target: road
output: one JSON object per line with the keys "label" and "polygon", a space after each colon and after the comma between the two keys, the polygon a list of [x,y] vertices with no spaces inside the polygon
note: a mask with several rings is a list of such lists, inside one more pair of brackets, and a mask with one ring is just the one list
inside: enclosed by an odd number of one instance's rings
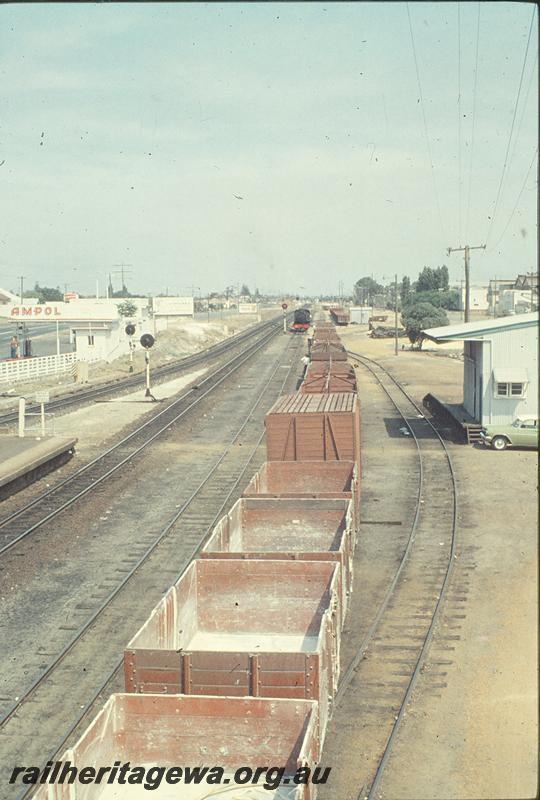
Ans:
{"label": "road", "polygon": [[[32,339],[32,352],[34,356],[40,356],[56,354],[56,323],[26,323],[26,329],[27,335]],[[10,341],[12,337],[17,331],[17,323],[0,324],[0,360],[10,357]],[[70,328],[69,324],[59,324],[60,352],[71,352],[73,348],[69,341],[69,332]],[[19,340],[22,346],[22,336],[18,332]]]}

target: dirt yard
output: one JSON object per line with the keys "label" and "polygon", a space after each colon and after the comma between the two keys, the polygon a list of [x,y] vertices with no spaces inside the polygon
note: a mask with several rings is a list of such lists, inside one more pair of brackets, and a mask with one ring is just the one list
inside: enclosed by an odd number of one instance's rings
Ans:
{"label": "dirt yard", "polygon": [[[389,800],[455,800],[478,798],[525,798],[537,796],[538,716],[538,628],[537,451],[509,450],[499,453],[483,447],[448,443],[458,480],[459,503],[458,560],[440,627],[452,644],[439,645],[435,636],[422,675],[412,699],[380,787],[380,796]],[[383,363],[419,402],[428,391],[449,402],[462,401],[463,363],[453,351],[453,359],[429,352],[403,351],[394,356],[392,339],[370,340],[363,325],[340,332],[347,347]],[[431,691],[430,680],[437,676],[437,692]],[[455,614],[458,599],[460,614]]]}

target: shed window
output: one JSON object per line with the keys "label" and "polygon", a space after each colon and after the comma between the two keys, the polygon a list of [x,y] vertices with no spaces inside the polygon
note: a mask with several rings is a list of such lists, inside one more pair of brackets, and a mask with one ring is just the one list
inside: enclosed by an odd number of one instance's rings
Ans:
{"label": "shed window", "polygon": [[88,345],[90,346],[94,346],[94,335],[88,335]]}
{"label": "shed window", "polygon": [[525,393],[525,384],[517,382],[513,382],[509,383],[505,382],[496,382],[496,397],[523,397]]}

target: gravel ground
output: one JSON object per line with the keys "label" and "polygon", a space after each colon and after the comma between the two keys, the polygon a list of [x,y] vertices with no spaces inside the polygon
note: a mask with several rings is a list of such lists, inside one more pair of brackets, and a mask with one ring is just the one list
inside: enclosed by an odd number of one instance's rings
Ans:
{"label": "gravel ground", "polygon": [[[111,481],[62,514],[54,524],[41,529],[23,549],[23,557],[9,556],[2,561],[3,606],[2,635],[10,647],[0,647],[3,680],[0,694],[5,704],[18,695],[54,654],[70,639],[74,630],[102,600],[193,491],[212,462],[226,451],[228,455],[204,490],[197,504],[190,508],[155,552],[155,562],[137,571],[137,587],[145,574],[146,590],[137,592],[137,608],[126,609],[109,634],[100,629],[102,648],[89,651],[84,670],[69,673],[70,683],[59,683],[65,694],[65,708],[56,707],[50,716],[67,722],[80,706],[74,695],[84,685],[96,689],[102,671],[111,665],[101,655],[115,635],[121,639],[121,649],[137,629],[205,532],[214,512],[226,498],[227,489],[246,460],[262,430],[264,414],[281,389],[283,381],[295,382],[301,367],[297,343],[290,338],[276,336],[269,345],[184,417],[150,447],[144,458],[137,459]],[[34,699],[11,724],[11,735],[2,739],[6,764],[17,748],[18,758],[42,755],[49,748],[47,705],[39,709]],[[42,724],[34,740],[21,750],[15,740],[25,722],[24,713],[41,715]],[[249,422],[239,438],[231,446],[231,433],[249,413]],[[50,730],[51,742],[64,728],[58,725]],[[244,476],[245,483],[257,466],[256,460]],[[261,398],[255,410],[254,399]],[[121,405],[109,402],[108,408]]]}
{"label": "gravel ground", "polygon": [[[380,796],[389,800],[407,799],[518,798],[535,796],[537,787],[538,628],[537,459],[536,451],[510,450],[499,453],[483,447],[449,444],[458,482],[460,513],[457,565],[444,611],[424,669],[380,786]],[[418,402],[430,391],[451,402],[461,402],[463,367],[461,361],[406,350],[394,357],[392,341],[369,339],[364,332],[348,330],[343,336],[346,345],[376,359],[393,372]],[[370,407],[366,401],[363,410],[363,427],[370,426]],[[381,502],[390,488],[383,482],[378,487]],[[370,392],[368,384],[361,391]]]}

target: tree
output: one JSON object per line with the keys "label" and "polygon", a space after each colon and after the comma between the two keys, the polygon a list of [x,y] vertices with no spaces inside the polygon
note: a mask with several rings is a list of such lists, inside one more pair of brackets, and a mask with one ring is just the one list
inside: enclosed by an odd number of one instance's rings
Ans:
{"label": "tree", "polygon": [[38,296],[38,303],[52,302],[57,301],[63,301],[63,295],[59,288],[53,288],[49,287],[41,286],[37,282],[35,283],[33,294]]}
{"label": "tree", "polygon": [[383,292],[383,286],[370,277],[363,277],[356,282],[353,288],[355,303],[363,305],[368,301],[372,299],[374,295],[379,294]]}
{"label": "tree", "polygon": [[411,287],[411,282],[409,276],[404,276],[402,279],[400,289],[399,289],[402,307],[408,304],[412,292]]}
{"label": "tree", "polygon": [[448,268],[444,265],[434,269],[430,267],[424,267],[422,271],[419,274],[416,288],[417,292],[443,290],[447,290],[449,285],[449,279]]}
{"label": "tree", "polygon": [[248,296],[251,297],[251,294],[249,288],[246,284],[242,284],[242,286],[240,294],[244,296]]}
{"label": "tree", "polygon": [[130,318],[135,316],[137,312],[137,307],[135,303],[129,300],[126,300],[122,303],[117,304],[117,307],[119,315],[126,318]]}
{"label": "tree", "polygon": [[434,306],[451,310],[459,310],[459,291],[451,289],[444,290],[443,289],[430,291],[418,292],[410,296],[410,303],[426,302],[430,303]]}
{"label": "tree", "polygon": [[423,330],[433,327],[448,325],[449,321],[444,311],[428,302],[416,302],[406,307],[403,311],[401,320],[411,343],[418,345],[418,349],[421,349],[423,341],[425,337],[422,333]]}

